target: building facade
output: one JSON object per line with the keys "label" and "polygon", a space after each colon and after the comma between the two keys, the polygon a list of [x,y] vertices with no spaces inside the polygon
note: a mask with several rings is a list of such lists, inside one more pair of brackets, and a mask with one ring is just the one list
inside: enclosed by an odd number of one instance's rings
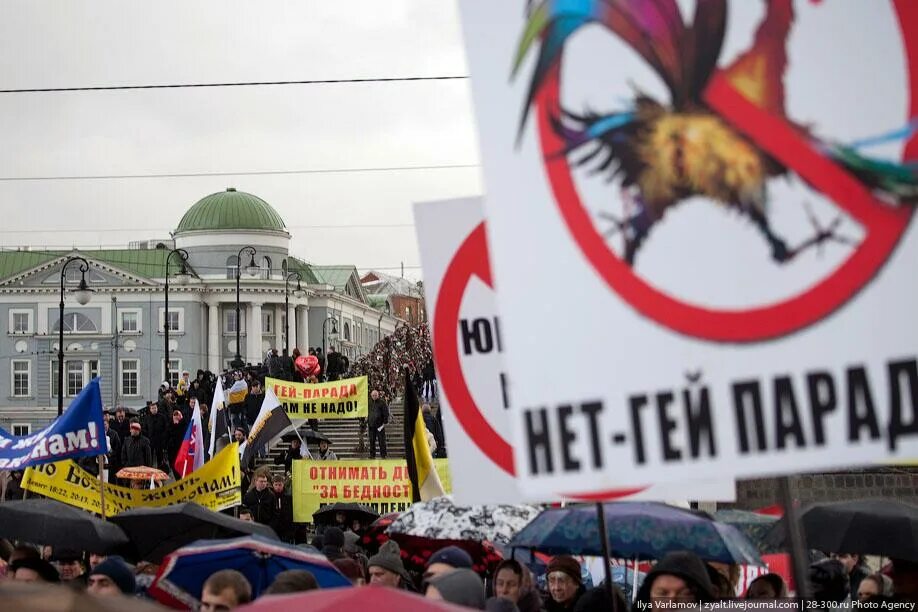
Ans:
{"label": "building facade", "polygon": [[[285,349],[289,332],[289,348],[335,347],[352,360],[369,351],[382,338],[392,333],[402,319],[372,306],[354,266],[314,266],[289,255],[291,237],[276,210],[256,196],[231,189],[204,197],[188,210],[169,239],[132,243],[129,249],[107,250],[41,251],[25,249],[0,253],[0,321],[7,329],[0,336],[0,369],[9,373],[0,377],[0,427],[20,436],[31,432],[57,417],[59,325],[64,329],[64,406],[94,377],[100,376],[105,405],[142,406],[166,378],[165,325],[169,325],[169,380],[174,384],[184,369],[195,375],[198,369],[218,372],[228,368],[238,354],[245,363],[262,363],[269,348]],[[84,277],[93,294],[86,306],[76,303],[72,292],[84,278],[77,260],[63,266],[71,256],[83,257],[90,266]],[[187,255],[188,282],[181,283],[181,256],[172,249],[182,249]],[[59,317],[62,269],[64,273],[64,318]],[[168,260],[168,315],[164,308]]]}

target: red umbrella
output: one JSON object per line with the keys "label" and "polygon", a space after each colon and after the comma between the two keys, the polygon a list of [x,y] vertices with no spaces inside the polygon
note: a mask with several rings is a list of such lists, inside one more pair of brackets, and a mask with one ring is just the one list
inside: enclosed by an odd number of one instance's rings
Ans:
{"label": "red umbrella", "polygon": [[390,539],[386,532],[387,528],[397,519],[400,513],[396,512],[382,516],[372,523],[366,530],[361,540],[362,545],[369,553],[374,554],[377,552],[380,546]]}
{"label": "red umbrella", "polygon": [[489,542],[482,542],[471,540],[461,540],[433,539],[403,534],[390,534],[392,539],[398,543],[401,549],[401,554],[405,567],[410,571],[423,572],[430,556],[435,552],[447,546],[456,546],[468,552],[473,561],[473,571],[482,574],[493,571],[499,563],[503,561],[503,557],[497,549]]}
{"label": "red umbrella", "polygon": [[402,612],[427,611],[460,612],[469,608],[460,607],[441,601],[430,600],[404,590],[385,587],[368,586],[360,588],[312,590],[304,593],[286,595],[266,596],[260,598],[251,604],[237,608],[240,610],[264,612],[287,612],[300,609],[315,612],[365,612],[369,610],[398,610]]}

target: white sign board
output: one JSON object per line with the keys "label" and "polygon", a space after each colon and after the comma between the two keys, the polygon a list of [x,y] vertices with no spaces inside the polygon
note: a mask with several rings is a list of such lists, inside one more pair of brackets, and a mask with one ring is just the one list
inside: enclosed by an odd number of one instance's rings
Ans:
{"label": "white sign board", "polygon": [[508,371],[513,379],[515,456],[520,485],[534,499],[560,489],[596,490],[717,475],[753,476],[841,467],[915,455],[918,450],[918,274],[918,239],[912,219],[917,193],[914,163],[918,156],[914,117],[918,116],[918,2],[726,2],[642,0],[558,2],[468,0],[460,3],[484,168],[489,245]]}
{"label": "white sign board", "polygon": [[[498,316],[488,260],[482,202],[480,197],[418,204],[415,208],[416,225],[424,272],[424,284],[432,333],[439,388],[439,396],[449,453],[453,495],[460,504],[518,503],[524,499],[516,480],[511,442],[511,400],[514,388],[506,374],[502,355],[501,320]],[[602,497],[612,499],[731,501],[735,499],[735,482],[728,478],[604,491]],[[574,499],[575,490],[564,489],[541,500]]]}

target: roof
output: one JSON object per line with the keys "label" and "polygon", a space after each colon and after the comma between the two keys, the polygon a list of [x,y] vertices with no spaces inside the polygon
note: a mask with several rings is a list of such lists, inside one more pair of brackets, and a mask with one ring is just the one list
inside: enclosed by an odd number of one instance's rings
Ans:
{"label": "roof", "polygon": [[288,273],[299,272],[303,283],[308,284],[317,284],[320,282],[314,273],[311,266],[305,262],[295,257],[288,256],[286,260]]}
{"label": "roof", "polygon": [[382,295],[386,296],[391,295],[401,295],[419,297],[419,292],[416,284],[407,279],[395,276],[374,270],[364,276],[364,279],[374,275],[378,280],[362,281],[363,286],[368,293]]}
{"label": "roof", "polygon": [[280,216],[267,202],[256,196],[231,187],[224,191],[210,194],[197,202],[187,211],[179,223],[175,233],[193,231],[239,229],[285,231],[284,221]]}
{"label": "roof", "polygon": [[[94,260],[143,278],[163,278],[165,262],[170,251],[166,249],[111,249],[105,250],[70,251],[0,251],[0,279],[6,279],[70,254],[78,254],[90,260]],[[179,257],[175,255],[170,262],[170,274],[177,274],[180,268]]]}
{"label": "roof", "polygon": [[[330,285],[339,293],[343,293],[361,301],[367,302],[366,294],[358,279],[357,271],[355,266],[324,266],[312,265],[311,269],[318,281],[318,283]],[[347,291],[350,285],[351,290]],[[354,279],[352,283],[350,279]]]}
{"label": "roof", "polygon": [[14,276],[50,261],[60,256],[57,252],[38,251],[34,252],[28,251],[2,251],[0,254],[0,279],[5,279]]}

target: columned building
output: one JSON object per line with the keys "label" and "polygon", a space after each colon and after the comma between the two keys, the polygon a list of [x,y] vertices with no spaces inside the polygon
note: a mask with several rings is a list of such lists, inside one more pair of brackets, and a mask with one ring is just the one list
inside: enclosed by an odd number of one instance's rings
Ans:
{"label": "columned building", "polygon": [[[354,266],[314,266],[290,255],[291,236],[280,216],[265,200],[231,188],[202,198],[185,213],[169,239],[134,242],[125,250],[38,251],[29,248],[0,252],[0,325],[5,324],[7,333],[0,335],[0,370],[7,369],[9,375],[0,377],[0,427],[22,436],[51,421],[57,414],[57,360],[59,325],[64,329],[64,405],[93,377],[101,376],[105,405],[142,405],[147,398],[153,398],[165,376],[165,324],[169,325],[169,380],[174,384],[184,369],[195,375],[198,368],[218,372],[228,368],[238,352],[245,363],[260,364],[270,348],[284,349],[288,328],[290,349],[334,346],[352,360],[369,351],[380,339],[390,334],[402,320],[372,306]],[[82,276],[77,261],[66,267],[64,318],[59,320],[61,268],[71,256],[85,257],[90,267],[84,278],[94,294],[85,307],[77,303],[70,290],[78,286]],[[181,256],[168,254],[173,248],[186,251],[189,280],[181,284]],[[169,262],[169,312],[165,312],[166,258]],[[236,318],[237,272],[239,276],[239,314]],[[289,281],[285,292],[285,279],[294,272],[300,276]]]}

